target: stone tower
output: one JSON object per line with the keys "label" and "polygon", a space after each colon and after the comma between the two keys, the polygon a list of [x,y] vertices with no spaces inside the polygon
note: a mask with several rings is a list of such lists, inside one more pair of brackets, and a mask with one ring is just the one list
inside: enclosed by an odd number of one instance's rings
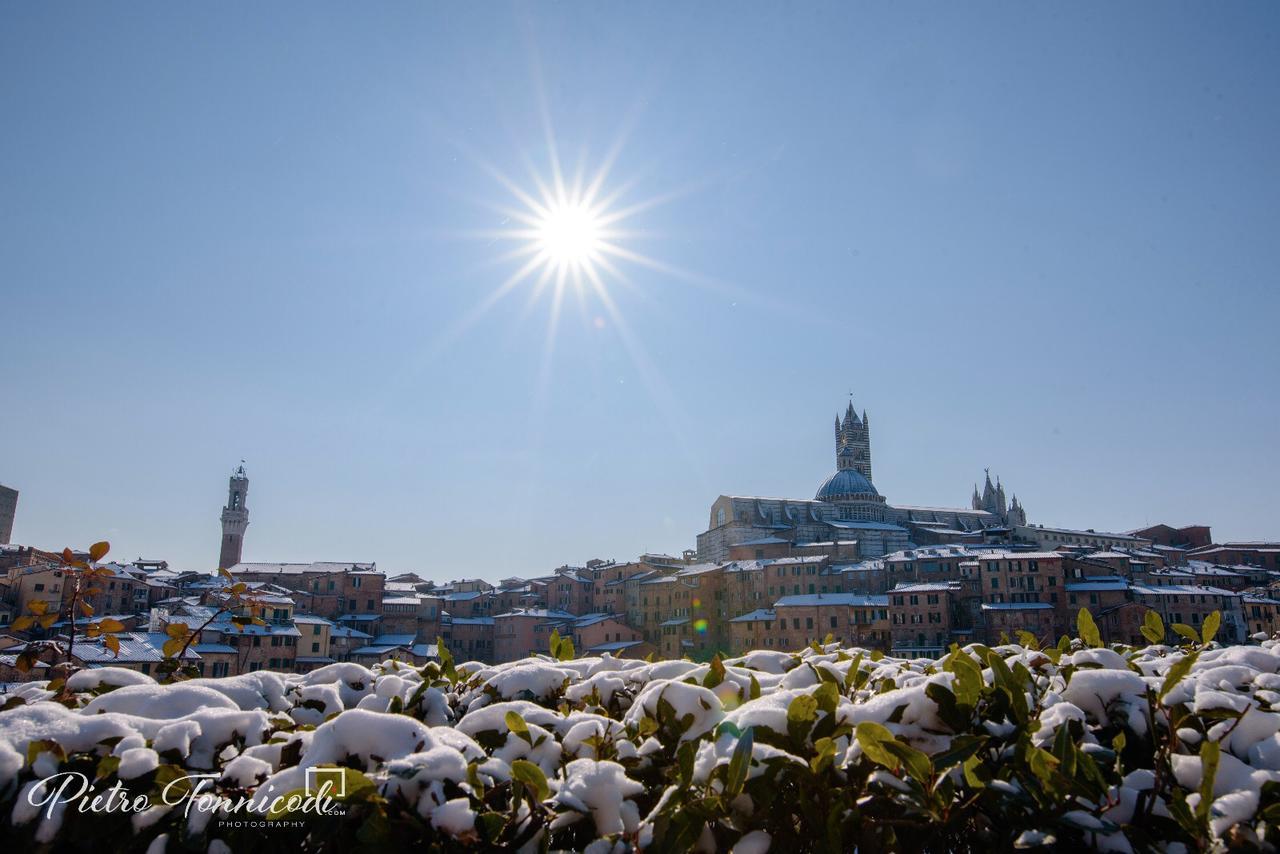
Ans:
{"label": "stone tower", "polygon": [[246,502],[248,487],[248,479],[243,463],[230,476],[228,500],[221,513],[222,535],[218,568],[229,568],[239,563],[241,558],[244,534],[248,524],[248,512]]}
{"label": "stone tower", "polygon": [[838,470],[854,469],[868,480],[872,480],[871,458],[869,434],[869,420],[864,409],[861,420],[850,402],[842,421],[837,415],[835,433]]}
{"label": "stone tower", "polygon": [[1025,509],[1014,494],[1011,502],[1006,503],[1006,494],[998,476],[993,486],[988,469],[983,490],[980,494],[975,483],[971,501],[972,510],[984,510],[999,518],[1002,524],[1008,526],[1026,525]]}

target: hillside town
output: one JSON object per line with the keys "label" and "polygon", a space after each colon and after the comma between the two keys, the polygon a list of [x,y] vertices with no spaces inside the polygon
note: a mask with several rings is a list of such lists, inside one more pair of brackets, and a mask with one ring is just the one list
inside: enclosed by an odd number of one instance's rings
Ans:
{"label": "hillside town", "polygon": [[[889,504],[872,482],[869,419],[849,406],[835,424],[836,471],[810,500],[721,495],[713,503],[707,528],[682,555],[644,554],[625,560],[594,559],[526,577],[457,579],[444,584],[411,572],[388,576],[373,561],[255,562],[241,559],[249,521],[248,475],[242,464],[229,479],[217,573],[171,566],[164,559],[104,563],[103,579],[85,600],[93,617],[119,623],[118,651],[81,632],[70,647],[71,662],[82,667],[116,666],[151,674],[164,659],[171,625],[198,629],[179,655],[204,676],[225,676],[260,670],[304,673],[341,660],[369,664],[395,659],[417,665],[442,658],[441,642],[455,660],[507,663],[547,649],[553,636],[570,639],[580,655],[701,660],[758,649],[794,652],[826,639],[905,657],[938,657],[954,644],[996,643],[1025,631],[1048,643],[1074,630],[1078,611],[1086,608],[1108,640],[1139,644],[1145,612],[1197,629],[1214,610],[1223,615],[1218,637],[1231,644],[1263,639],[1280,630],[1280,541],[1214,542],[1208,525],[1156,525],[1120,533],[1029,524],[1024,506],[988,474],[966,508]],[[17,653],[33,640],[71,641],[71,618],[63,555],[31,545],[0,544],[0,683],[41,678],[48,660],[23,673],[15,666]],[[60,616],[49,625],[15,629],[15,620],[34,611]],[[0,530],[11,531],[18,493],[7,488]]]}

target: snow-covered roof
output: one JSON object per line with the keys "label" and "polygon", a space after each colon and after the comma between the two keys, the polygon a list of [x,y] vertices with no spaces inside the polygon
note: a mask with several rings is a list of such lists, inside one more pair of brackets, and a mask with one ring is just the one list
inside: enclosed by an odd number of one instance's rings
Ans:
{"label": "snow-covered roof", "polygon": [[494,617],[474,617],[450,616],[450,620],[453,625],[494,625]]}
{"label": "snow-covered roof", "polygon": [[900,584],[891,589],[889,593],[943,592],[952,592],[962,589],[959,581],[953,583],[949,582],[932,582],[910,583]]}
{"label": "snow-covered roof", "polygon": [[1003,602],[999,603],[981,603],[981,610],[1048,610],[1052,608],[1051,604],[1047,603],[1027,602],[1028,603],[1008,602]]}
{"label": "snow-covered roof", "polygon": [[286,625],[269,623],[265,625],[249,624],[244,625],[234,624],[228,615],[223,617],[208,626],[209,631],[221,633],[225,635],[272,636],[288,636],[299,637],[302,633],[293,625]]}
{"label": "snow-covered roof", "polygon": [[376,563],[316,561],[307,563],[240,562],[227,570],[233,575],[244,573],[291,575],[311,572],[318,573],[329,573],[354,572],[365,573],[376,572]]}
{"label": "snow-covered roof", "polygon": [[405,645],[412,645],[416,639],[416,635],[413,633],[384,634],[376,636],[371,643],[371,645],[386,645],[390,646]]}
{"label": "snow-covered roof", "polygon": [[[497,615],[498,618],[510,618],[527,617],[540,619],[571,620],[576,616],[565,610],[541,608],[528,608],[526,609],[517,609]],[[453,617],[455,623],[461,618],[455,617]]]}
{"label": "snow-covered roof", "polygon": [[879,607],[886,607],[889,603],[889,597],[885,595],[866,595],[850,593],[820,593],[787,596],[779,599],[774,603],[774,608],[785,607],[826,605],[831,606]]}
{"label": "snow-covered roof", "polygon": [[811,555],[807,556],[796,556],[773,559],[769,565],[792,565],[801,564],[805,565],[812,564],[819,564],[828,560],[828,556],[824,555]]}
{"label": "snow-covered roof", "polygon": [[1119,577],[1093,577],[1074,582],[1070,582],[1065,585],[1065,589],[1069,592],[1096,592],[1126,590],[1130,584],[1127,579]]}
{"label": "snow-covered roof", "polygon": [[1165,585],[1151,586],[1134,583],[1131,588],[1135,594],[1148,595],[1197,595],[1238,596],[1239,594],[1229,590],[1208,586],[1180,585]]}
{"label": "snow-covered roof", "polygon": [[860,521],[834,519],[824,520],[826,524],[837,529],[850,530],[870,530],[896,532],[907,533],[906,529],[896,524],[868,521]]}
{"label": "snow-covered roof", "polygon": [[[92,641],[77,641],[72,648],[72,655],[88,664],[110,665],[123,662],[158,662],[164,659],[163,646],[169,639],[168,635],[162,632],[151,633],[141,632],[118,633],[113,636],[119,641],[119,655],[105,647],[100,638]],[[199,655],[189,647],[182,656],[183,660],[199,660]]]}
{"label": "snow-covered roof", "polygon": [[358,640],[371,639],[372,635],[347,626],[333,625],[330,634],[333,639],[344,638],[349,638]]}
{"label": "snow-covered roof", "polygon": [[776,612],[768,609],[758,609],[731,619],[730,623],[739,623],[769,621],[776,619]]}
{"label": "snow-covered roof", "polygon": [[230,654],[234,654],[238,651],[233,647],[229,645],[220,643],[197,643],[191,645],[190,649],[199,654],[211,654],[215,653]]}
{"label": "snow-covered roof", "polygon": [[644,644],[645,640],[632,640],[630,641],[617,641],[604,643],[590,647],[586,651],[599,653],[620,651]]}

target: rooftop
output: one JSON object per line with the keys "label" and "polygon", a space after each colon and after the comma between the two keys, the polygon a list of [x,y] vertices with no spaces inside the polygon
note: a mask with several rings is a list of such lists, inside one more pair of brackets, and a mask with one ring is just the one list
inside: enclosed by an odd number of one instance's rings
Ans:
{"label": "rooftop", "polygon": [[887,595],[866,595],[850,593],[821,593],[788,596],[778,599],[774,604],[774,608],[783,607],[812,606],[825,605],[838,606],[873,607],[887,607],[889,603]]}

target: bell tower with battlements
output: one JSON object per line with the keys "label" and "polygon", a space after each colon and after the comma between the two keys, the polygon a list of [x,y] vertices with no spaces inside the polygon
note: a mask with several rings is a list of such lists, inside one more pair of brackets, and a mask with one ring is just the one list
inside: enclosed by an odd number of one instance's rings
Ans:
{"label": "bell tower with battlements", "polygon": [[249,481],[242,461],[241,465],[234,471],[230,478],[227,504],[221,512],[222,534],[218,569],[227,569],[241,562],[242,549],[244,536],[249,520],[246,502]]}

